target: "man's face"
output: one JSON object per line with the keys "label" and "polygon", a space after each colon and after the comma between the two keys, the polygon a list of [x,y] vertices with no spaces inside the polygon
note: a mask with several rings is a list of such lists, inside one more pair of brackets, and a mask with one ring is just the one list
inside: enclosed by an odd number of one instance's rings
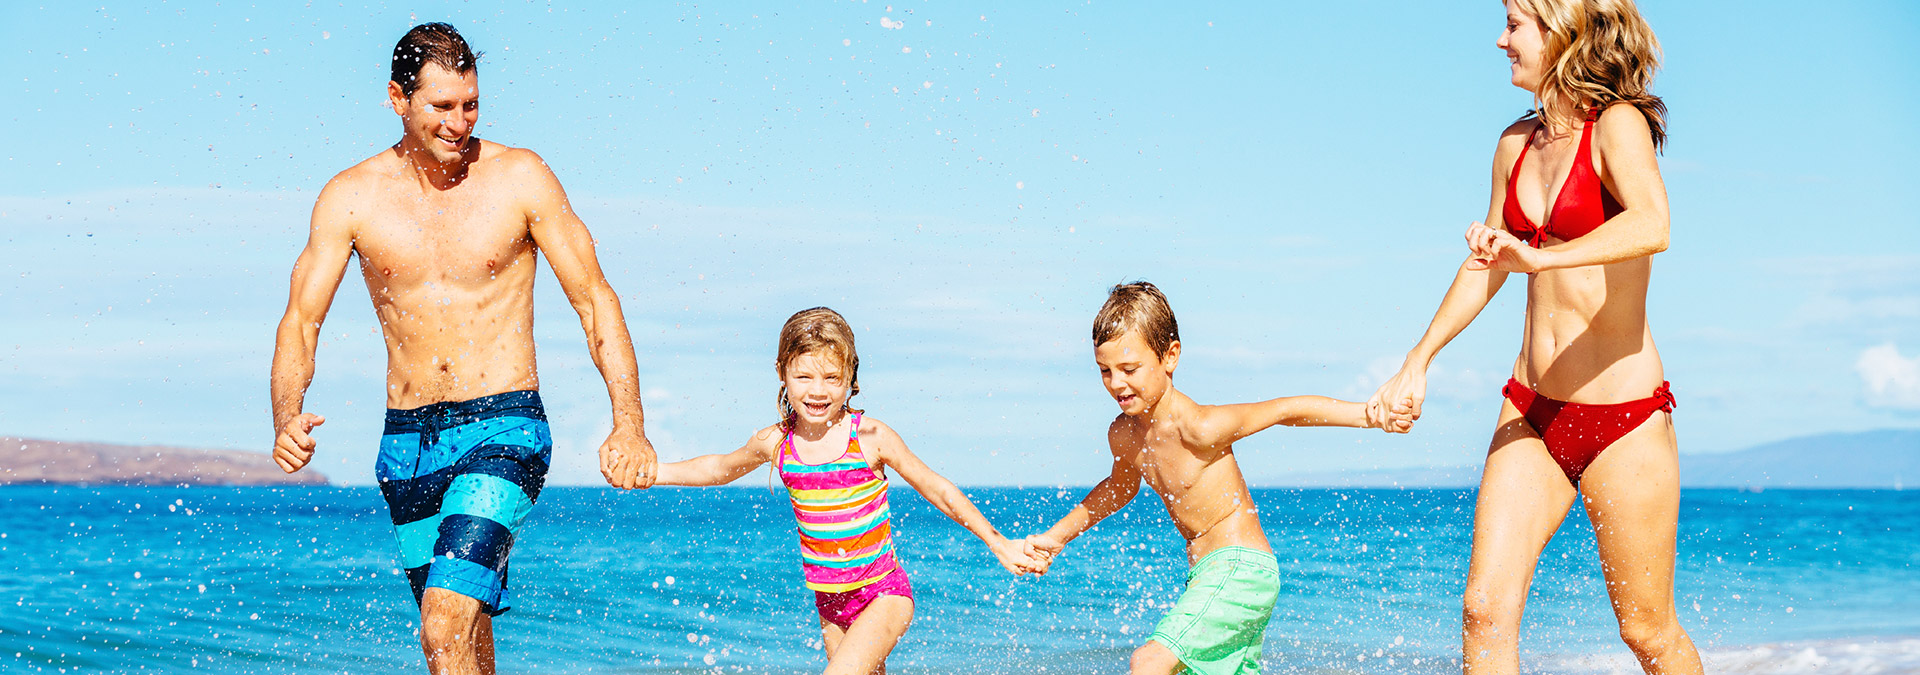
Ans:
{"label": "man's face", "polygon": [[438,64],[428,63],[421,70],[417,80],[418,86],[411,96],[403,95],[399,83],[389,83],[390,104],[403,121],[403,133],[438,163],[447,164],[459,160],[470,139],[478,117],[477,69],[462,73],[456,73]]}

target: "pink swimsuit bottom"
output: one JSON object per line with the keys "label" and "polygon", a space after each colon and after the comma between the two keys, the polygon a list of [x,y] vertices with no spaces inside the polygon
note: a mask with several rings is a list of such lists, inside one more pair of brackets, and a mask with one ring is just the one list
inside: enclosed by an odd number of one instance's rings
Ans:
{"label": "pink swimsuit bottom", "polygon": [[871,603],[880,597],[890,595],[902,597],[912,600],[912,589],[906,573],[902,570],[897,569],[878,581],[850,591],[834,593],[816,591],[816,604],[820,617],[846,630]]}

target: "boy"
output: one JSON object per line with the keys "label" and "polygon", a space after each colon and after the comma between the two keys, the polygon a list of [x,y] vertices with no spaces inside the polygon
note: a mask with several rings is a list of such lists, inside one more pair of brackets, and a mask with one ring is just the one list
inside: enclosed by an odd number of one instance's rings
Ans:
{"label": "boy", "polygon": [[[1113,287],[1093,326],[1095,357],[1105,386],[1122,409],[1107,431],[1114,462],[1111,474],[1049,531],[1027,538],[1041,573],[1067,543],[1132,501],[1143,478],[1161,498],[1180,533],[1187,541],[1190,566],[1187,590],[1131,659],[1132,674],[1172,674],[1184,668],[1207,675],[1258,673],[1262,638],[1278,596],[1278,568],[1231,447],[1234,442],[1274,425],[1369,427],[1363,404],[1313,396],[1286,397],[1258,403],[1201,406],[1170,385],[1181,351],[1175,318],[1163,294],[1150,283],[1140,282]],[[1402,416],[1386,424],[1405,426],[1411,422]]]}

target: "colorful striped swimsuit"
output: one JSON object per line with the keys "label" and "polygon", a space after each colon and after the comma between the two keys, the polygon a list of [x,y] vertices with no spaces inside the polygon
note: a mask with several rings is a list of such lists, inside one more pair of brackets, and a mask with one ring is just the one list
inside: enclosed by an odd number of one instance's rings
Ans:
{"label": "colorful striped swimsuit", "polygon": [[790,429],[782,443],[778,464],[781,477],[788,489],[800,533],[803,566],[807,588],[824,593],[843,593],[866,587],[899,570],[890,524],[887,482],[862,452],[857,435],[861,417],[857,412],[850,421],[853,430],[844,453],[833,461],[813,466],[799,460]]}

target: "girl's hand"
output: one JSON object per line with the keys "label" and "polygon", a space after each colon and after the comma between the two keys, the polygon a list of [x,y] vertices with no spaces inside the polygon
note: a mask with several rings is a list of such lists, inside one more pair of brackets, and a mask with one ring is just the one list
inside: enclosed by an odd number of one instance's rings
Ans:
{"label": "girl's hand", "polygon": [[1543,270],[1545,254],[1503,230],[1491,228],[1479,222],[1473,222],[1466,234],[1466,238],[1471,254],[1466,268],[1477,271],[1488,270],[1507,272],[1534,273]]}
{"label": "girl's hand", "polygon": [[990,546],[996,557],[1005,569],[1016,576],[1027,574],[1044,568],[1028,555],[1023,544],[1001,538],[998,542]]}

